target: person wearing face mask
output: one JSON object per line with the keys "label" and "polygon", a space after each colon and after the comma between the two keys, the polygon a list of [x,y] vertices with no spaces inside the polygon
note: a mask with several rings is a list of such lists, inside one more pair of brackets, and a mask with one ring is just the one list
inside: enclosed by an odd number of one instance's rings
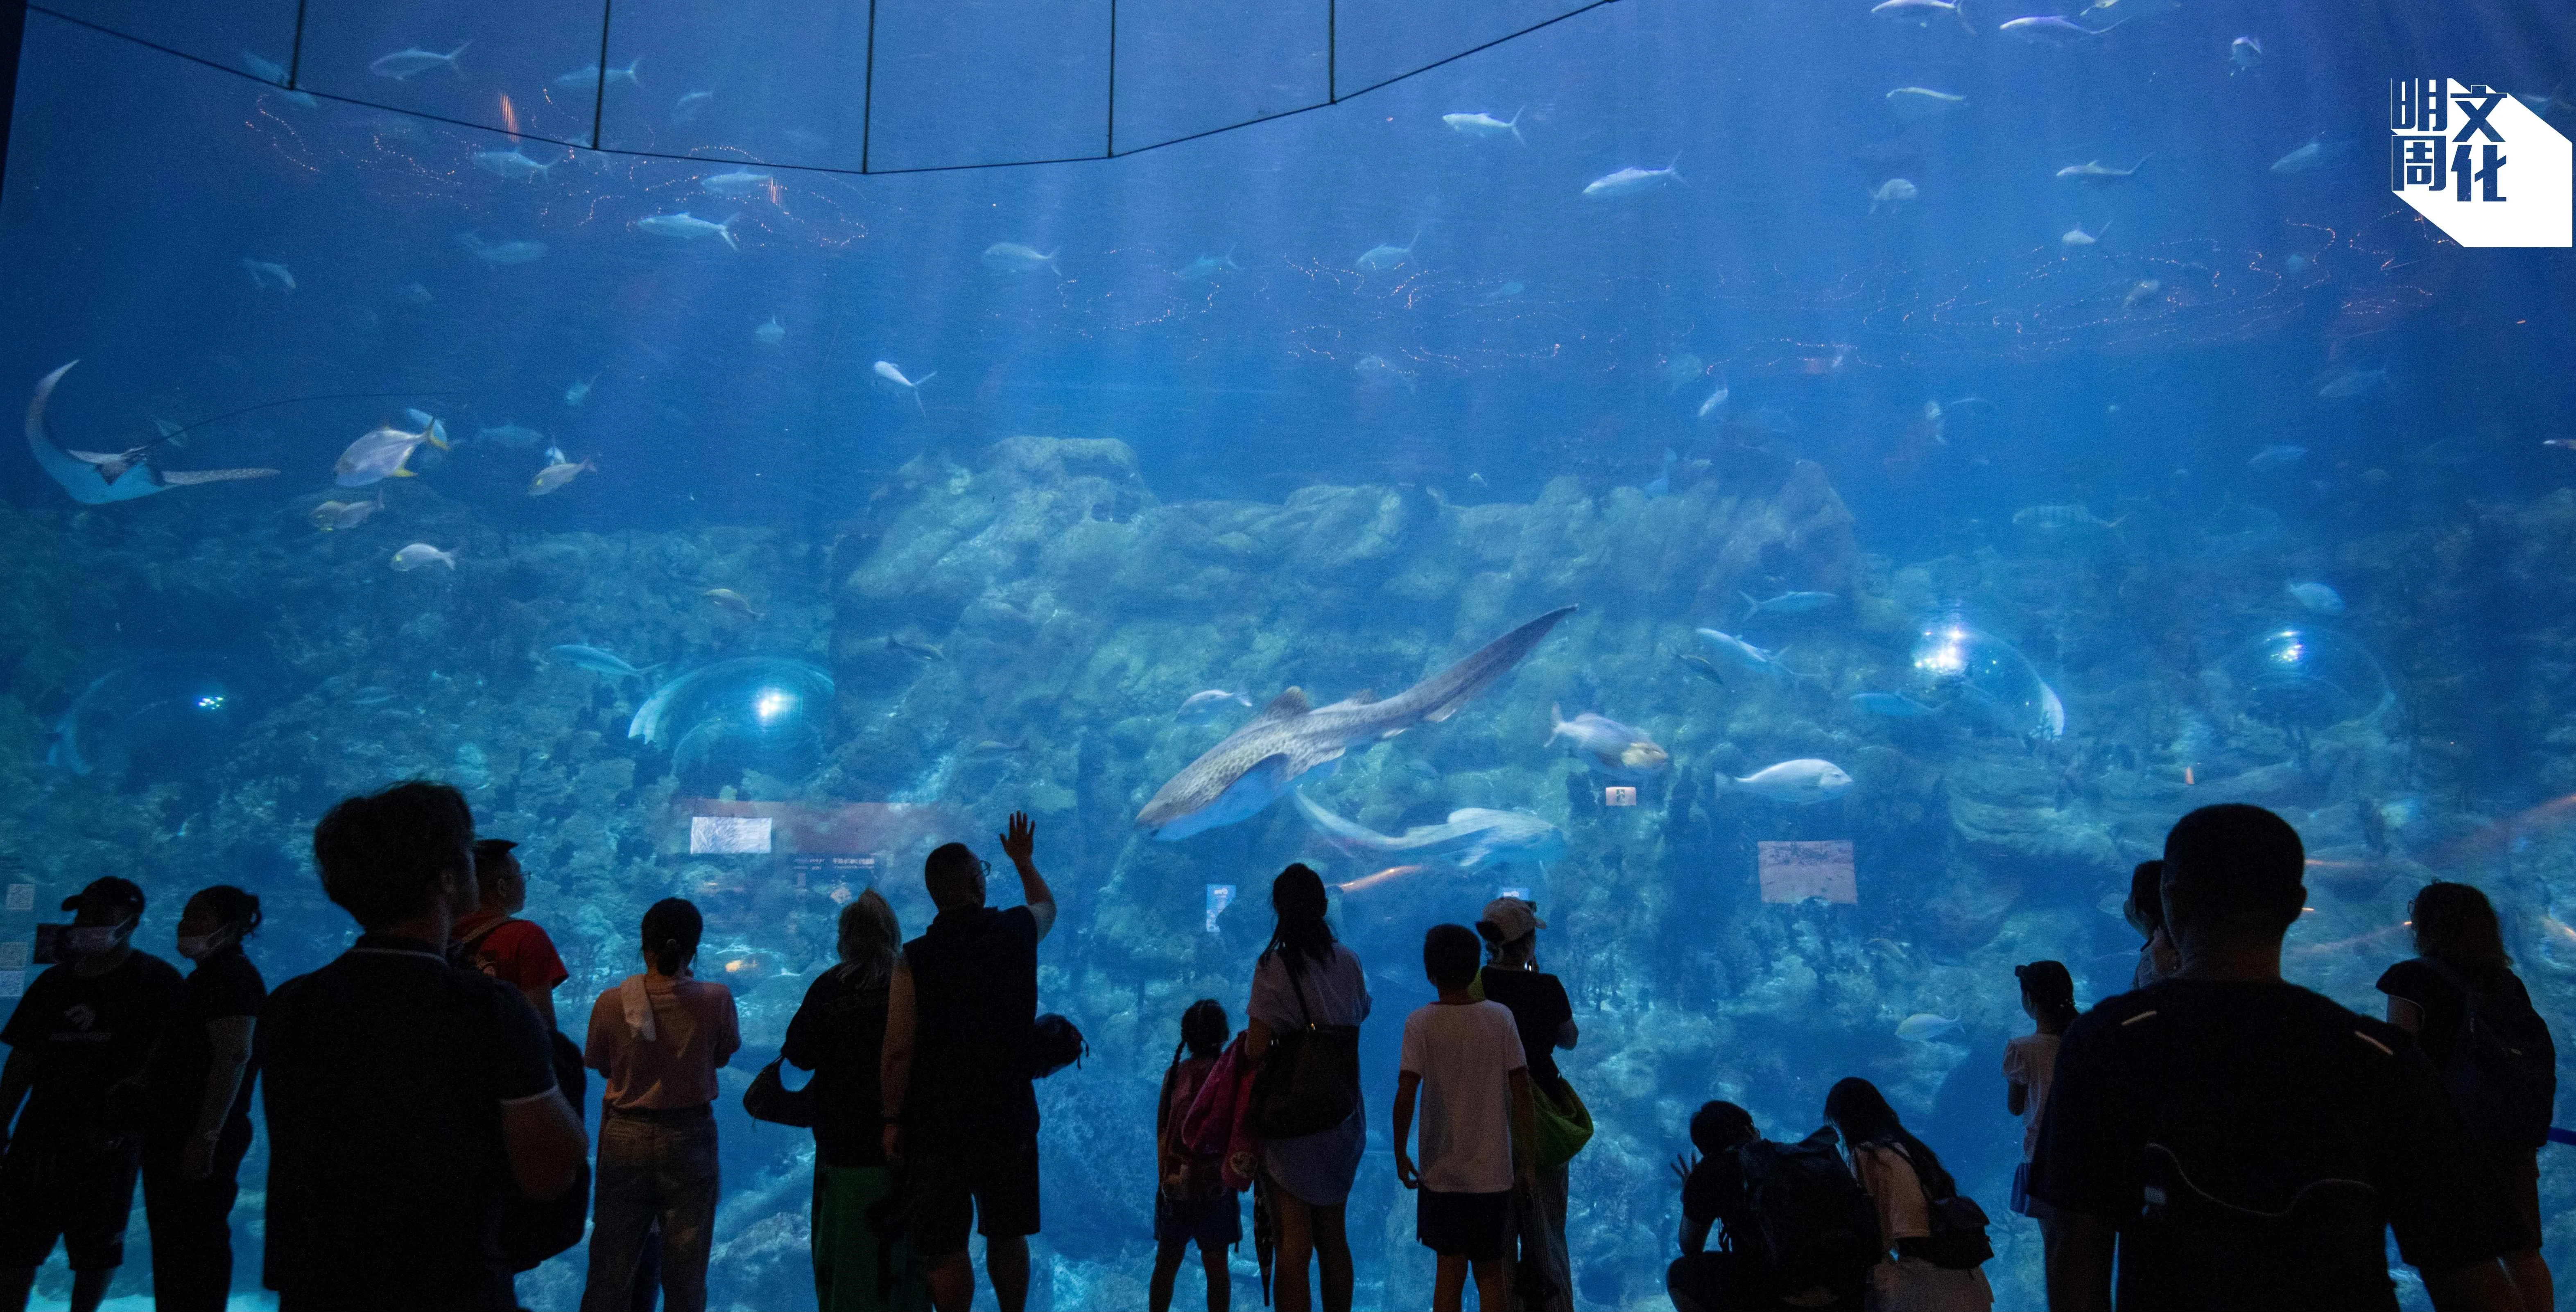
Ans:
{"label": "person wearing face mask", "polygon": [[129,939],[147,903],[138,885],[111,875],[94,881],[62,906],[76,918],[57,940],[60,960],[31,983],[0,1035],[11,1049],[0,1082],[0,1312],[23,1312],[37,1273],[60,1238],[73,1273],[72,1312],[96,1310],[121,1259],[143,1149],[138,1127],[143,1075],[181,994],[180,976],[168,963],[132,948]]}
{"label": "person wearing face mask", "polygon": [[178,954],[194,962],[147,1081],[150,1105],[143,1137],[143,1189],[151,1246],[154,1305],[158,1312],[220,1312],[228,1303],[233,1267],[229,1218],[237,1194],[236,1173],[253,1137],[248,1113],[257,1073],[252,1058],[256,1018],[266,996],[265,981],[243,951],[243,942],[262,923],[258,897],[238,887],[217,884],[190,897],[177,928]]}
{"label": "person wearing face mask", "polygon": [[256,1045],[269,1146],[263,1282],[278,1293],[279,1312],[509,1312],[517,1306],[502,1228],[512,1188],[538,1202],[562,1197],[577,1185],[587,1156],[588,1134],[559,1089],[544,1028],[515,989],[451,963],[444,951],[455,916],[478,905],[472,814],[461,794],[444,784],[412,781],[337,803],[315,827],[312,846],[323,892],[363,930],[349,950],[313,972],[282,982],[271,994],[256,1027]]}

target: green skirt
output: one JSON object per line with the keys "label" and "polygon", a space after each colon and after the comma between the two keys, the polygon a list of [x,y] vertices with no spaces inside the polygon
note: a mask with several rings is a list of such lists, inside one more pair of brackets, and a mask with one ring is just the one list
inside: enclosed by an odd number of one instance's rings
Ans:
{"label": "green skirt", "polygon": [[920,1267],[901,1229],[901,1217],[889,1170],[882,1168],[840,1168],[817,1163],[811,1241],[819,1312],[925,1312],[930,1306]]}

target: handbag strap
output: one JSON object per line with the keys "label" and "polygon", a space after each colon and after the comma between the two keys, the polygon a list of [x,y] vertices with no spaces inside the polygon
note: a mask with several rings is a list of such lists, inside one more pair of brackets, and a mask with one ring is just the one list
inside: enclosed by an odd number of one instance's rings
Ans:
{"label": "handbag strap", "polygon": [[1287,948],[1283,947],[1277,953],[1284,971],[1288,976],[1300,1005],[1300,1009],[1306,1028],[1310,1030],[1317,1026],[1310,1005],[1304,997],[1298,972]]}

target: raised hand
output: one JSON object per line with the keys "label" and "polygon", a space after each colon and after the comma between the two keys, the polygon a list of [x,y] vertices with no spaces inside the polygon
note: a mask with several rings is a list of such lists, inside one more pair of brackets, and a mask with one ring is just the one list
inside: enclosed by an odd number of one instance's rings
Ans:
{"label": "raised hand", "polygon": [[1025,866],[1033,862],[1034,842],[1034,826],[1025,812],[1014,812],[1008,819],[1006,831],[1000,836],[1003,852],[1016,865]]}

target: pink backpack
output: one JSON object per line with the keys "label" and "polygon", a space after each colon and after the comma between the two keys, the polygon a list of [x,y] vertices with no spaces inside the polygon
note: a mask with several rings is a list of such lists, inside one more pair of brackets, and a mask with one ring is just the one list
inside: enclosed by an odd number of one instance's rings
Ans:
{"label": "pink backpack", "polygon": [[1241,1040],[1238,1036],[1220,1055],[1177,1128],[1176,1141],[1183,1150],[1202,1157],[1221,1157],[1224,1184],[1237,1191],[1250,1187],[1259,1160],[1258,1141],[1250,1134],[1251,1091],[1258,1069],[1241,1058]]}

